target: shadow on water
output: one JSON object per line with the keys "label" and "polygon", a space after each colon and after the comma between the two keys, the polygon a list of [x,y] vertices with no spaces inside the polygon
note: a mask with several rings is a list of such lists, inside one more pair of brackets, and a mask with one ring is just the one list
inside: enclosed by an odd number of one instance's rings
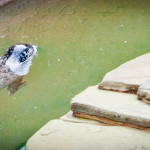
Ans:
{"label": "shadow on water", "polygon": [[17,147],[15,150],[26,150],[25,144],[27,143],[23,143],[18,146]]}
{"label": "shadow on water", "polygon": [[9,150],[22,148],[27,140],[40,128],[45,124],[52,119],[58,118],[66,113],[70,108],[70,99],[89,86],[94,85],[100,82],[105,73],[115,68],[124,62],[150,51],[150,18],[150,0],[128,0],[124,1],[116,0],[112,1],[98,0],[42,0],[16,0],[16,1],[0,9],[0,55],[4,54],[6,49],[11,45],[18,43],[26,43],[33,44],[38,46],[38,57],[33,59],[32,65],[29,73],[25,76],[23,81],[27,81],[27,85],[21,88],[12,96],[8,96],[6,87],[0,91],[0,149],[5,150]]}

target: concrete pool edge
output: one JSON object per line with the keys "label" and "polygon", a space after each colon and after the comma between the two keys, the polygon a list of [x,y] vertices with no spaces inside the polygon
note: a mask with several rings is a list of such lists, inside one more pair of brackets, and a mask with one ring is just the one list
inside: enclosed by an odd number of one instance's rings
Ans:
{"label": "concrete pool edge", "polygon": [[[141,143],[138,142],[140,149],[143,147],[150,149],[150,144],[145,136],[150,136],[150,105],[144,103],[138,100],[136,93],[132,94],[112,91],[111,90],[102,90],[98,88],[99,84],[94,86],[89,87],[74,97],[71,102],[71,111],[67,114],[59,119],[53,120],[49,122],[44,126],[29,139],[26,145],[28,150],[41,149],[45,150],[48,149],[60,149],[64,150],[69,149],[85,149],[90,150],[93,145],[95,145],[96,149],[102,148],[103,150],[108,149],[107,144],[107,139],[115,139],[109,143],[113,149],[117,150],[121,149],[125,150],[132,149],[134,144],[137,144],[136,139],[141,141]],[[140,76],[141,81],[139,84],[139,80],[135,78],[136,82],[140,85],[143,81],[147,81],[149,76],[144,77],[144,73],[148,74],[147,69],[148,65],[146,59],[142,56],[142,61],[146,62],[146,66],[143,74]],[[132,75],[132,67],[134,68],[137,64],[132,59],[129,63],[129,69],[127,64],[127,68]],[[117,134],[120,135],[120,133],[125,134],[123,138],[116,136]],[[91,136],[94,140],[92,144],[88,142],[91,138]],[[144,55],[148,60],[150,53]],[[130,62],[134,64],[130,69]],[[131,86],[135,87],[135,84],[131,84]],[[116,132],[113,134],[104,134],[107,133],[111,133]],[[131,142],[132,137],[135,141]],[[83,143],[80,141],[84,139],[85,140]],[[105,132],[100,134],[97,132]],[[100,144],[99,141],[104,141]],[[127,148],[123,146],[128,145]],[[124,84],[125,88],[127,86]],[[118,140],[120,142],[118,145]],[[142,65],[144,64],[140,62]],[[129,77],[129,81],[131,80]],[[138,134],[133,137],[132,136]]]}
{"label": "concrete pool edge", "polygon": [[[106,124],[99,123],[98,121],[90,121],[92,120],[71,117],[72,113],[71,111],[69,117],[68,114],[63,116],[59,119],[52,120],[49,122],[31,137],[28,141],[26,145],[27,150],[45,150],[49,149],[49,150],[53,149],[58,150],[61,148],[63,150],[71,149],[74,150],[78,148],[79,149],[85,149],[89,150],[94,146],[96,150],[101,148],[104,150],[110,149],[117,150],[123,149],[124,150],[132,149],[133,147],[138,145],[139,149],[143,147],[150,148],[149,138],[150,136],[149,132],[132,128],[120,126],[110,126]],[[141,141],[137,143],[137,140]],[[109,145],[108,147],[108,142],[109,140]],[[95,140],[90,140],[90,139],[94,139]],[[121,135],[119,134],[122,133]],[[131,141],[132,138],[132,143]]]}

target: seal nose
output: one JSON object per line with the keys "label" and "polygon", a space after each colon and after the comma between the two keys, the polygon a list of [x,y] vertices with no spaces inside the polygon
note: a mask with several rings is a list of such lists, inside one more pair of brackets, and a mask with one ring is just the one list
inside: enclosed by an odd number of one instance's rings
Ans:
{"label": "seal nose", "polygon": [[35,53],[36,54],[38,46],[34,45],[32,45],[33,49],[34,49]]}

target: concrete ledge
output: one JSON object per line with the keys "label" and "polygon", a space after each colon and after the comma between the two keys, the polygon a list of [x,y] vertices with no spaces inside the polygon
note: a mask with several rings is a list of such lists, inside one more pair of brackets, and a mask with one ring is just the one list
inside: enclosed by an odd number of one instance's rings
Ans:
{"label": "concrete ledge", "polygon": [[108,149],[115,150],[125,150],[134,149],[139,150],[146,149],[150,149],[150,143],[149,141],[150,137],[150,133],[144,131],[126,127],[114,126],[103,126],[94,124],[82,123],[76,123],[64,121],[59,119],[60,120],[53,120],[51,121],[42,128],[34,135],[29,139],[26,145],[27,150],[81,150],[110,150]]}
{"label": "concrete ledge", "polygon": [[131,93],[136,93],[138,89],[139,86],[145,82],[150,79],[150,72],[149,68],[150,64],[150,53],[148,53],[134,59],[127,62],[121,65],[117,68],[109,72],[105,75],[103,80],[102,81],[99,85],[100,90],[101,89],[117,91]]}
{"label": "concrete ledge", "polygon": [[67,114],[59,118],[61,119],[61,120],[74,123],[82,123],[95,124],[103,126],[108,126],[108,124],[105,124],[100,122],[96,120],[87,119],[86,117],[86,119],[84,118],[77,117],[73,116],[73,112],[71,111],[70,110]]}
{"label": "concrete ledge", "polygon": [[150,104],[150,81],[148,81],[139,86],[138,93],[137,91],[138,99],[139,99],[148,104]]}
{"label": "concrete ledge", "polygon": [[150,127],[150,109],[149,105],[146,104],[138,100],[137,101],[137,96],[133,94],[120,93],[116,92],[101,90],[98,89],[97,86],[93,86],[88,88],[73,98],[71,104],[71,109],[74,113],[87,115],[91,116],[95,116],[99,118],[104,118],[119,122],[127,123],[127,125],[135,125],[143,127],[148,128]]}

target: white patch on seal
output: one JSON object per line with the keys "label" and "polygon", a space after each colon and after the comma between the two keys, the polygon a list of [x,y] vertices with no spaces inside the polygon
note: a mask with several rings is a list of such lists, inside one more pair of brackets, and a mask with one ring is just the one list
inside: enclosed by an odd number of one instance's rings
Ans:
{"label": "white patch on seal", "polygon": [[32,64],[32,60],[34,56],[35,54],[36,56],[37,50],[37,46],[33,45],[32,46],[34,50],[32,55],[26,60],[23,62],[19,62],[20,55],[21,53],[26,47],[24,44],[18,44],[20,45],[16,45],[12,54],[8,59],[6,62],[6,66],[8,66],[13,73],[20,76],[26,75],[29,71],[29,69]]}

